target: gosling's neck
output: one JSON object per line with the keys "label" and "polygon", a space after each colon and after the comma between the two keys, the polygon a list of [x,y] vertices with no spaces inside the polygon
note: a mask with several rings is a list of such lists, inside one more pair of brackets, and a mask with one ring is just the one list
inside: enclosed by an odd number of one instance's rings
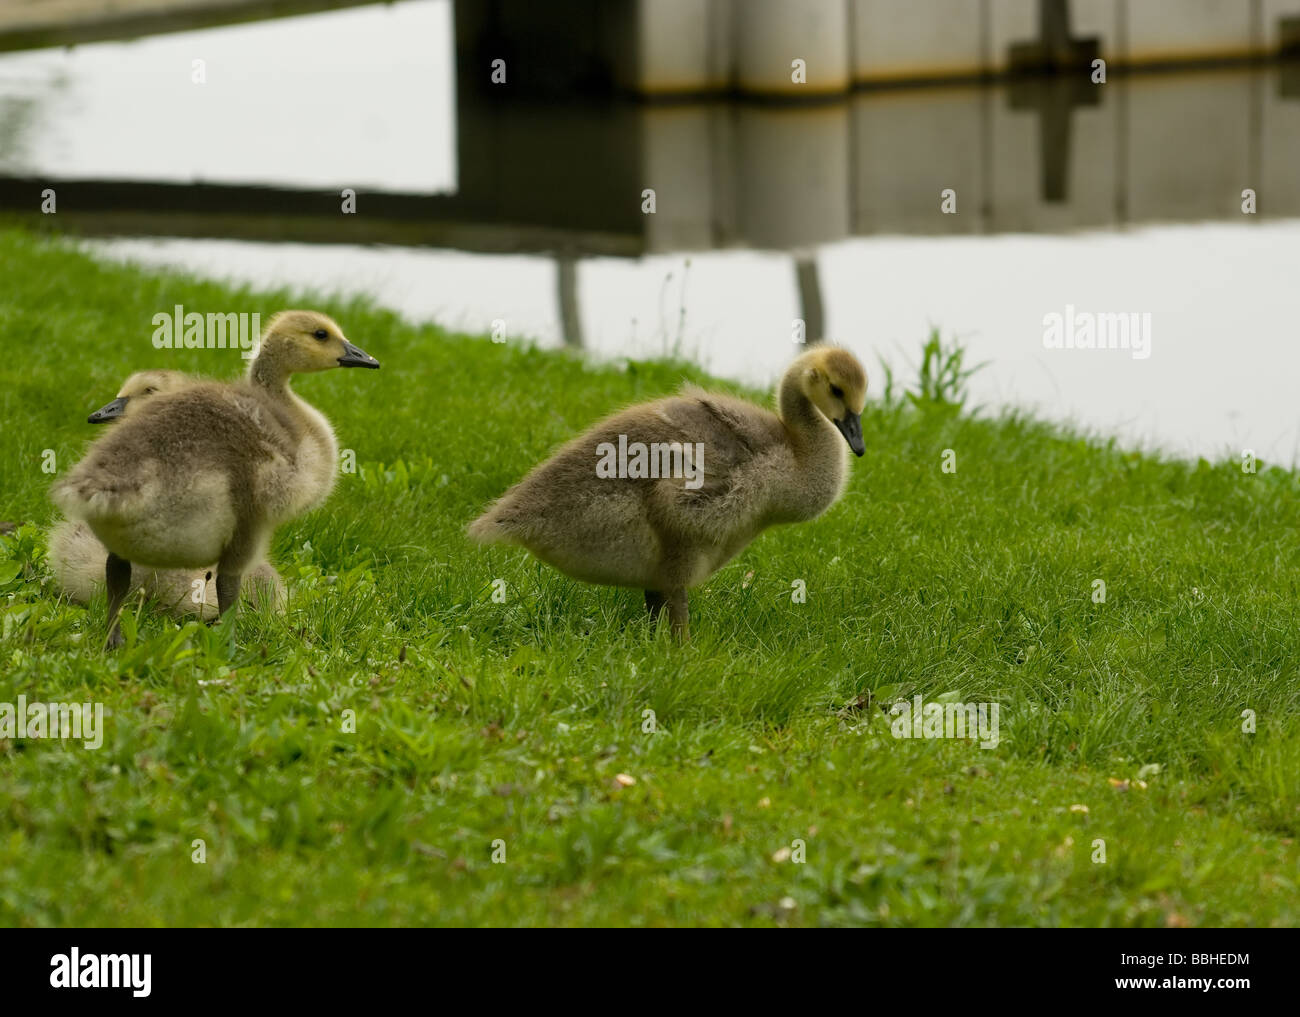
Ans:
{"label": "gosling's neck", "polygon": [[285,418],[295,432],[309,434],[324,447],[332,446],[334,442],[333,432],[323,415],[291,390],[289,383],[292,373],[274,352],[264,350],[250,364],[248,380],[252,385],[268,394],[275,402],[282,406]]}
{"label": "gosling's neck", "polygon": [[827,509],[842,493],[847,474],[847,450],[837,429],[817,408],[803,391],[801,381],[804,364],[796,362],[783,377],[778,393],[778,410],[788,436],[797,471],[773,516],[778,521],[802,521],[814,518]]}
{"label": "gosling's neck", "polygon": [[249,381],[275,396],[286,397],[290,394],[289,383],[290,374],[281,358],[271,351],[263,349],[251,362],[248,374]]}
{"label": "gosling's neck", "polygon": [[784,375],[778,390],[778,412],[794,443],[796,454],[803,458],[835,451],[835,444],[840,438],[833,426],[817,408],[803,391],[801,378],[805,366],[798,360]]}

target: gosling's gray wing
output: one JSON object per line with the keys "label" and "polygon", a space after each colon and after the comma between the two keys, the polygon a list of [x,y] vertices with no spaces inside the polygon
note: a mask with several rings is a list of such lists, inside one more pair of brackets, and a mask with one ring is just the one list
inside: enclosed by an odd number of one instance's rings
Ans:
{"label": "gosling's gray wing", "polygon": [[708,535],[757,527],[769,513],[792,460],[783,423],[771,412],[738,399],[693,392],[660,402],[655,409],[659,420],[681,441],[702,446],[703,464],[695,479],[673,478],[659,481],[658,494],[668,494],[671,510],[682,528]]}

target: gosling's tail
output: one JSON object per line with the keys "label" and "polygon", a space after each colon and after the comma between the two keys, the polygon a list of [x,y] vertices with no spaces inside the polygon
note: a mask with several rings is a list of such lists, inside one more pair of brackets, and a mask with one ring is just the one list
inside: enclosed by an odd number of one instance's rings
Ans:
{"label": "gosling's tail", "polygon": [[99,471],[84,468],[84,461],[75,467],[67,475],[52,486],[50,492],[51,499],[69,519],[90,522],[115,519],[129,515],[134,504],[141,496],[141,485],[137,479],[125,480],[96,475]]}
{"label": "gosling's tail", "polygon": [[65,520],[56,524],[49,533],[47,544],[47,558],[57,587],[74,602],[88,604],[103,587],[105,580],[105,565],[107,550],[84,523]]}
{"label": "gosling's tail", "polygon": [[518,521],[510,510],[504,497],[467,526],[466,534],[469,539],[481,544],[508,543],[518,543],[520,538]]}

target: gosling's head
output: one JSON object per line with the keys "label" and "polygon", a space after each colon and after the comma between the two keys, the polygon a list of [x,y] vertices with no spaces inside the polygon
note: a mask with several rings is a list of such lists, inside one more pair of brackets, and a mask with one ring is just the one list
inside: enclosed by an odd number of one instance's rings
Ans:
{"label": "gosling's head", "polygon": [[274,362],[280,374],[309,373],[340,367],[358,367],[375,369],[380,366],[378,361],[347,340],[338,324],[325,314],[312,311],[283,311],[274,315],[266,325],[254,363],[255,374],[258,362]]}
{"label": "gosling's head", "polygon": [[91,414],[87,419],[92,424],[104,423],[132,413],[150,397],[162,393],[174,391],[190,383],[190,379],[181,372],[160,369],[137,372],[128,377],[120,389],[116,398]]}
{"label": "gosling's head", "polygon": [[833,347],[820,347],[804,355],[800,379],[802,390],[807,397],[839,430],[856,456],[863,456],[865,449],[861,426],[861,413],[865,405],[867,386],[866,373],[857,359],[848,351]]}

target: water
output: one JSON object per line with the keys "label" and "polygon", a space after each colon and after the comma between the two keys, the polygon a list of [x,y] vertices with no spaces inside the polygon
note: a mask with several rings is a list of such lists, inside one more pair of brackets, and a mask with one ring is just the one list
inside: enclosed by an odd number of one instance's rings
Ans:
{"label": "water", "polygon": [[[798,347],[790,340],[794,320],[859,352],[877,382],[880,358],[908,378],[930,326],[960,337],[987,367],[972,379],[972,400],[989,408],[1007,405],[1182,456],[1256,455],[1290,465],[1300,456],[1300,408],[1286,391],[1300,364],[1292,295],[1300,247],[1300,88],[1287,68],[1154,75],[1115,82],[1082,97],[1051,84],[862,92],[841,103],[791,108],[743,104],[502,103],[466,84],[454,43],[454,10],[443,0],[416,1],[65,50],[0,55],[0,206],[15,208],[22,185],[49,182],[60,190],[60,219],[103,254],[250,282],[367,294],[413,318],[483,332],[502,322],[508,335],[608,356],[686,354],[715,371],[761,385],[772,381]],[[1150,315],[1149,357],[1123,349],[1046,349],[1044,318],[1067,310]],[[358,215],[339,214],[342,188],[358,189]],[[1242,189],[1256,190],[1259,214],[1242,214]],[[191,84],[193,59],[206,60],[207,85]],[[656,214],[641,214],[643,188],[656,189]],[[956,192],[957,215],[939,211],[944,188]],[[356,337],[380,352],[383,337]]]}
{"label": "water", "polygon": [[[455,95],[451,72],[451,5],[436,2],[395,4],[112,43],[0,55],[0,172],[15,175],[41,174],[50,178],[275,184],[285,186],[345,186],[429,194],[455,190]],[[194,83],[196,60],[203,61],[204,84]],[[357,46],[358,37],[381,39],[382,46]]]}

